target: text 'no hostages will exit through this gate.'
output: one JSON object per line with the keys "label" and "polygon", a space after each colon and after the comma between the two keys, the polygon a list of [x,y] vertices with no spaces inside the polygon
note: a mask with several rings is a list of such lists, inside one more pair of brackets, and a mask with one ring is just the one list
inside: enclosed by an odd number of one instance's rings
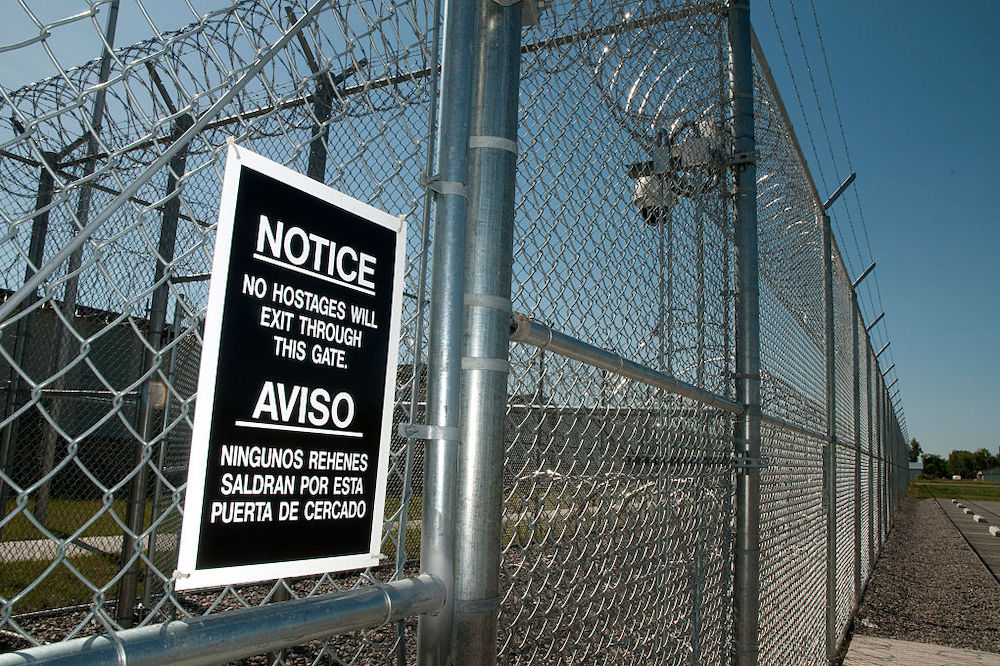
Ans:
{"label": "text 'no hostages will exit through this gate.'", "polygon": [[405,234],[404,220],[391,216],[244,149],[230,145],[221,202],[203,348],[176,587],[188,589],[360,568],[378,564],[399,338]]}

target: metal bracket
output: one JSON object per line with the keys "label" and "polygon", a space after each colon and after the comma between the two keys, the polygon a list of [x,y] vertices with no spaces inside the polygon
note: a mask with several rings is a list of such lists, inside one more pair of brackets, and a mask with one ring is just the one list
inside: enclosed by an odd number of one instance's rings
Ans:
{"label": "metal bracket", "polygon": [[495,3],[504,7],[508,7],[520,2],[523,4],[522,9],[522,26],[531,26],[538,25],[540,12],[548,7],[548,3],[544,0],[494,0]]}
{"label": "metal bracket", "polygon": [[449,181],[443,181],[439,174],[430,175],[422,174],[418,177],[418,183],[422,187],[438,194],[458,196],[468,199],[466,186],[464,183]]}
{"label": "metal bracket", "polygon": [[728,166],[737,166],[745,164],[755,163],[759,157],[759,151],[750,151],[748,152],[736,153],[729,157],[726,162]]}
{"label": "metal bracket", "polygon": [[738,470],[753,469],[763,469],[767,467],[767,462],[764,457],[756,458],[745,456],[736,456],[733,461],[734,468]]}
{"label": "metal bracket", "polygon": [[402,423],[398,425],[397,433],[401,437],[409,439],[429,440],[460,441],[460,430],[456,427],[422,424]]}

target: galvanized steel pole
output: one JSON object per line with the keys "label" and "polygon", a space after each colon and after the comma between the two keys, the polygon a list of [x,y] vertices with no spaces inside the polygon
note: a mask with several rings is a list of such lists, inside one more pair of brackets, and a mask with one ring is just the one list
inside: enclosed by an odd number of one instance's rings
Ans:
{"label": "galvanized steel pole", "polygon": [[861,316],[858,304],[857,295],[852,286],[851,295],[852,338],[853,380],[853,415],[855,439],[854,468],[854,564],[855,591],[854,608],[860,603],[863,583],[862,577],[861,554],[862,531],[861,524],[861,503],[862,499],[861,476],[861,386],[860,363],[860,338]]}
{"label": "galvanized steel pole", "polygon": [[825,327],[826,393],[827,441],[824,448],[823,471],[823,504],[826,516],[826,610],[825,614],[827,659],[830,664],[836,663],[837,649],[836,579],[837,573],[837,454],[835,350],[833,264],[832,233],[829,215],[822,212],[822,248]]}
{"label": "galvanized steel pole", "polygon": [[492,0],[480,0],[470,151],[468,237],[466,259],[466,331],[462,362],[462,445],[459,455],[456,525],[454,663],[472,665],[496,663],[502,505],[502,474],[504,451],[504,433],[509,362],[514,203],[517,156],[518,105],[521,25],[521,3],[505,6]]}
{"label": "galvanized steel pole", "polygon": [[868,568],[867,575],[870,575],[874,567],[875,553],[874,543],[875,539],[875,522],[874,504],[875,482],[873,457],[874,451],[874,428],[875,412],[873,408],[872,373],[872,353],[870,341],[867,336],[867,327],[866,330],[866,345],[865,349],[866,369],[866,401],[868,456],[868,475],[867,479],[868,493]]}
{"label": "galvanized steel pole", "polygon": [[428,360],[427,411],[421,551],[421,568],[444,582],[446,589],[446,604],[439,613],[420,617],[418,632],[419,662],[425,666],[446,666],[449,662],[452,630],[455,492],[460,431],[459,407],[460,401],[467,202],[465,184],[468,172],[473,64],[477,9],[476,4],[462,0],[449,0],[446,6],[441,88],[438,158],[438,174],[428,178],[428,187],[437,194],[436,201]]}
{"label": "galvanized steel pole", "polygon": [[756,666],[759,658],[761,477],[761,383],[758,254],[753,75],[749,0],[731,0],[730,5],[728,31],[731,58],[733,118],[733,172],[736,188],[735,198],[736,320],[736,400],[746,406],[746,412],[736,420],[734,435],[735,456],[737,461],[734,555],[734,665],[739,666]]}
{"label": "galvanized steel pole", "polygon": [[[883,490],[884,486],[883,477],[883,454],[884,414],[882,394],[882,383],[881,374],[876,372],[874,395],[875,399],[876,425],[876,436],[877,472],[876,476],[877,486],[875,490],[877,494],[878,514],[877,536],[878,540],[877,547],[880,553],[883,539]],[[878,370],[877,358],[875,358],[876,370]]]}

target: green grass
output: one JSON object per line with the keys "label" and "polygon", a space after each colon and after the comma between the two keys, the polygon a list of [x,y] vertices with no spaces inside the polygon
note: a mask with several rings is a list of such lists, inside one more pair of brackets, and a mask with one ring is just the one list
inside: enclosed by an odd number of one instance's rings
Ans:
{"label": "green grass", "polygon": [[[0,596],[8,600],[21,593],[38,580],[38,584],[27,591],[14,602],[15,613],[22,613],[92,602],[95,591],[81,581],[81,575],[99,588],[113,578],[119,572],[119,564],[108,558],[98,555],[86,555],[68,558],[69,562],[80,574],[75,573],[66,563],[60,562],[46,574],[51,562],[39,560],[3,563],[3,574],[0,578]],[[117,585],[116,585],[104,591],[104,598],[115,598]]]}
{"label": "green grass", "polygon": [[908,490],[908,494],[913,497],[924,498],[962,499],[1000,502],[1000,482],[992,482],[969,480],[958,481],[942,480],[927,480],[919,479],[912,482]]}
{"label": "green grass", "polygon": [[[56,499],[51,499],[45,527],[58,536],[65,538],[87,525],[79,536],[109,536],[122,534],[122,527],[115,519],[112,512],[123,522],[126,516],[126,504],[123,500],[113,502],[110,509],[105,509],[101,501]],[[3,541],[12,541],[42,539],[47,538],[28,518],[24,511],[20,511],[1,527]],[[151,515],[151,503],[146,503],[146,523],[148,526]],[[14,502],[9,502],[5,515],[10,515],[16,508]],[[26,511],[31,512],[35,506],[33,500],[27,504]],[[96,515],[92,523],[87,523]]]}

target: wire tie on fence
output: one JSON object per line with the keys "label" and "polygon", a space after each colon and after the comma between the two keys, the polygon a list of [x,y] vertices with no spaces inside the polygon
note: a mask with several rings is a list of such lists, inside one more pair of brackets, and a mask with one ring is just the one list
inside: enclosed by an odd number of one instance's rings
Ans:
{"label": "wire tie on fence", "polygon": [[468,307],[476,307],[492,309],[499,311],[506,315],[511,315],[513,311],[511,301],[507,298],[487,294],[473,293],[464,293],[464,305]]}
{"label": "wire tie on fence", "polygon": [[500,605],[500,596],[490,598],[471,600],[467,600],[455,599],[455,611],[469,614],[480,614],[496,612]]}
{"label": "wire tie on fence", "polygon": [[445,195],[460,196],[468,200],[466,185],[463,183],[451,181],[443,181],[439,174],[430,175],[422,174],[418,178],[418,183],[422,187],[438,194]]}
{"label": "wire tie on fence", "polygon": [[239,149],[236,143],[236,136],[231,135],[226,138],[226,143],[229,148],[233,149],[238,159],[242,159],[242,158],[239,152]]}
{"label": "wire tie on fence", "polygon": [[763,457],[738,456],[734,458],[733,464],[736,469],[749,469],[753,468],[762,469],[766,467],[766,459]]}
{"label": "wire tie on fence", "polygon": [[461,362],[461,368],[464,370],[476,370],[509,373],[511,369],[509,361],[505,359],[496,358],[474,357],[462,357]]}
{"label": "wire tie on fence", "polygon": [[745,164],[755,163],[759,157],[759,153],[756,151],[749,151],[745,152],[735,153],[727,159],[727,164],[730,166],[737,166]]}
{"label": "wire tie on fence", "polygon": [[518,142],[504,137],[487,135],[474,135],[469,137],[469,147],[477,149],[489,148],[501,150],[511,153],[517,157],[519,151]]}
{"label": "wire tie on fence", "polygon": [[424,424],[400,423],[397,431],[400,437],[422,440],[441,440],[455,442],[461,441],[460,435],[460,431],[459,427]]}
{"label": "wire tie on fence", "polygon": [[386,604],[387,612],[385,619],[380,624],[384,625],[389,623],[393,615],[392,599],[384,583],[374,577],[367,571],[362,571],[360,577],[368,582],[373,587],[378,588],[383,595]]}

